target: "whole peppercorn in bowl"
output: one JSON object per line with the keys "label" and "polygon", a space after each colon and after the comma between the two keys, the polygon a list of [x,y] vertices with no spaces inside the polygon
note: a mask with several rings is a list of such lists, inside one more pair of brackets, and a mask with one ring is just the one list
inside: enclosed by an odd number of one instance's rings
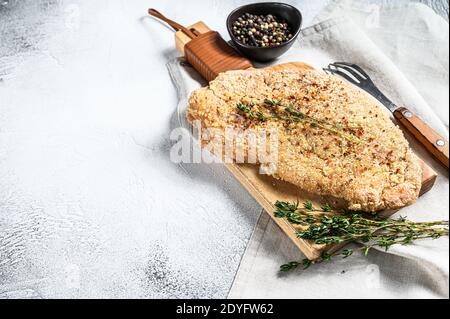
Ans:
{"label": "whole peppercorn in bowl", "polygon": [[274,2],[258,3],[246,5],[236,9],[227,17],[227,28],[234,46],[245,56],[252,60],[260,62],[265,62],[273,60],[285,53],[292,45],[300,33],[302,21],[302,16],[299,10],[292,6],[287,4]]}

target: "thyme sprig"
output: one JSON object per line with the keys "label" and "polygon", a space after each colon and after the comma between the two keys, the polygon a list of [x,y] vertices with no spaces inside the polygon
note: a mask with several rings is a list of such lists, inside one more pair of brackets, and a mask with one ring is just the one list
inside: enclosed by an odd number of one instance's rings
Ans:
{"label": "thyme sprig", "polygon": [[[280,102],[266,99],[263,105],[271,107],[270,113],[266,114],[260,111],[254,111],[251,106],[239,102],[237,105],[238,110],[247,115],[248,118],[264,122],[270,119],[280,119],[289,122],[300,123],[300,122],[308,124],[313,128],[321,128],[342,138],[350,142],[357,143],[361,143],[360,139],[354,135],[343,132],[341,127],[327,122],[316,119],[301,112],[296,109],[291,105],[285,105]],[[278,109],[279,107],[283,109],[282,113]]]}
{"label": "thyme sprig", "polygon": [[268,120],[267,119],[263,113],[259,111],[258,112],[254,111],[247,105],[240,103],[239,104],[238,102],[237,107],[241,112],[246,113],[249,117],[253,119],[257,119],[264,122],[264,121]]}
{"label": "thyme sprig", "polygon": [[[366,257],[372,248],[379,247],[387,250],[394,245],[408,245],[419,239],[435,239],[449,235],[449,221],[419,222],[413,222],[402,217],[398,219],[382,219],[374,215],[368,216],[362,213],[334,210],[329,204],[316,209],[311,202],[304,203],[301,209],[298,202],[292,203],[278,201],[275,205],[277,209],[274,215],[279,218],[284,218],[294,225],[303,225],[305,229],[296,231],[297,237],[307,240],[319,245],[339,244],[351,241],[357,241],[363,244],[356,251],[361,251]],[[306,269],[318,261],[305,259],[299,262],[291,262],[280,267],[280,271],[285,272],[295,269],[301,266]],[[351,249],[346,249],[330,253],[323,252],[319,261],[327,261],[337,256],[347,258],[354,254],[355,250]]]}

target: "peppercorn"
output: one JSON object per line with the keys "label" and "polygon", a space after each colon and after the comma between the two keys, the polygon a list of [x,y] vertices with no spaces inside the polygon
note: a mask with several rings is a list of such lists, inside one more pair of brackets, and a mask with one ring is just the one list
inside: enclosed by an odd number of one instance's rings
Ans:
{"label": "peppercorn", "polygon": [[291,28],[286,21],[274,15],[269,14],[267,15],[255,15],[248,13],[242,15],[233,23],[232,32],[239,42],[248,45],[259,47],[272,47],[280,45],[285,42],[289,41],[293,37]]}

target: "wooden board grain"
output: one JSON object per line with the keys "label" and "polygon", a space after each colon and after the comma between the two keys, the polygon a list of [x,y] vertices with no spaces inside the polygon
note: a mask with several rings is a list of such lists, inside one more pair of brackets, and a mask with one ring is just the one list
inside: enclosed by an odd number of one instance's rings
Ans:
{"label": "wooden board grain", "polygon": [[[247,164],[226,164],[225,166],[230,172],[258,202],[280,228],[305,255],[308,258],[312,260],[319,259],[322,251],[333,251],[343,246],[331,246],[317,245],[309,241],[297,238],[295,234],[299,227],[291,224],[284,219],[276,218],[273,213],[276,209],[274,204],[277,200],[293,202],[297,201],[302,202],[310,201],[317,206],[326,203],[333,203],[333,198],[315,195],[307,192],[299,187],[289,183],[278,180],[266,175],[260,175],[258,166]],[[423,172],[421,195],[431,190],[437,178],[437,174],[434,170],[421,160],[421,164]],[[272,66],[266,69],[273,70],[295,70],[314,69],[307,64],[300,62],[291,62]],[[178,37],[177,49],[181,51],[181,47],[187,43],[188,39]],[[198,31],[199,27],[204,33],[209,30],[204,23],[201,22],[194,25]],[[395,213],[394,211],[389,211],[382,214],[387,217]]]}
{"label": "wooden board grain", "polygon": [[[177,31],[175,34],[175,41],[176,49],[181,53],[184,55],[184,47],[187,43],[191,41],[191,38],[190,38],[185,34],[181,31]],[[196,23],[187,28],[195,33],[202,34],[211,31],[207,25],[204,22],[200,21]]]}

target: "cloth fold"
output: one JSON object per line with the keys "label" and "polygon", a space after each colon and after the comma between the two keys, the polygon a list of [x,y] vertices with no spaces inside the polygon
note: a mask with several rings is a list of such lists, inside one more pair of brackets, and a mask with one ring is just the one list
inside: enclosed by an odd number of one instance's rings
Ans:
{"label": "cloth fold", "polygon": [[[289,53],[276,62],[301,61],[320,69],[332,62],[343,61],[356,63],[368,72],[382,91],[397,104],[406,106],[416,113],[448,140],[448,63],[448,23],[425,5],[401,2],[396,5],[375,5],[360,1],[334,1],[317,17],[315,25],[304,30]],[[280,275],[278,269],[279,265],[292,260],[300,260],[304,257],[279,228],[272,222],[267,214],[262,213],[250,240],[228,298],[448,298],[448,238],[443,238],[433,241],[422,241],[412,246],[391,248],[390,252],[374,251],[367,257],[355,255],[345,260],[338,259],[287,275]],[[448,173],[414,141],[410,139],[414,151],[441,174],[433,190],[424,196],[414,205],[401,210],[401,215],[417,221],[448,219],[449,204],[448,195]],[[179,92],[180,102],[178,108],[180,125],[188,127],[184,117],[189,92],[203,84],[192,69],[179,60],[173,60],[167,65]]]}

